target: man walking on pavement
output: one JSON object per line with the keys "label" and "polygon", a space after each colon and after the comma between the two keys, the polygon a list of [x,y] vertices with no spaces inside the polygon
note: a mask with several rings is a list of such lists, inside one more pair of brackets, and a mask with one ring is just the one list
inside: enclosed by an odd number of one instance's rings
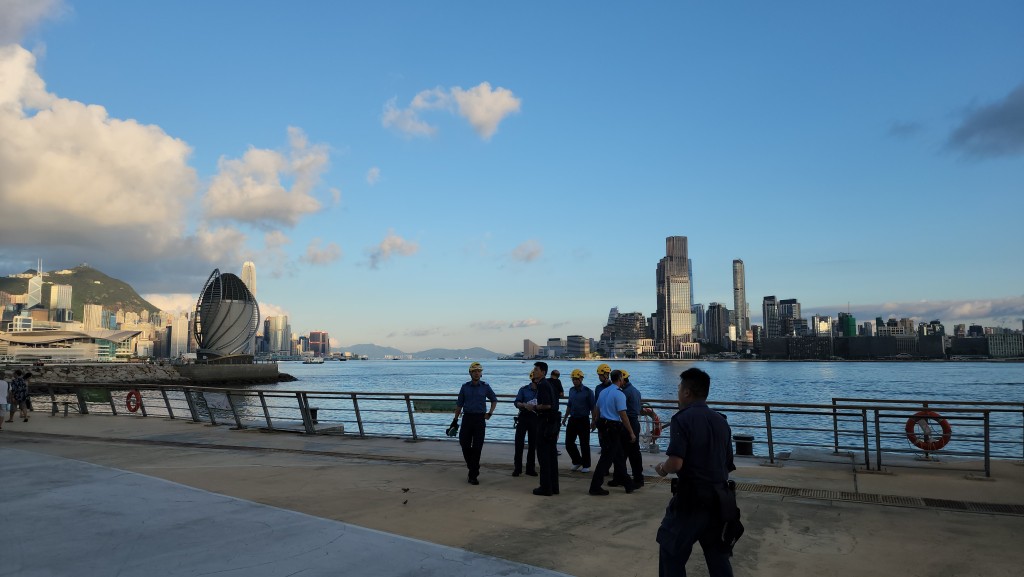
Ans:
{"label": "man walking on pavement", "polygon": [[629,381],[629,373],[623,369],[623,385],[622,390],[626,397],[626,412],[633,430],[637,437],[626,449],[626,456],[631,469],[634,488],[640,488],[644,486],[643,461],[640,447],[639,436],[641,432],[639,418],[642,405],[642,396],[639,390]]}
{"label": "man walking on pavement", "polygon": [[533,494],[543,496],[559,495],[557,444],[560,427],[561,416],[559,412],[559,404],[552,387],[546,378],[548,367],[545,362],[536,362],[534,366],[534,378],[537,385],[537,402],[534,408],[538,416],[538,440],[537,457],[540,470],[540,486],[533,490]]}
{"label": "man walking on pavement", "polygon": [[[492,415],[497,405],[497,398],[490,385],[481,380],[483,368],[479,362],[472,362],[469,368],[471,380],[463,384],[457,398],[457,406],[452,424],[457,425],[460,414],[463,414],[462,426],[459,432],[460,445],[468,468],[468,482],[473,485],[479,485],[480,458],[486,430],[486,422]],[[490,400],[490,410],[487,411],[486,400]]]}
{"label": "man walking on pavement", "polygon": [[[590,389],[583,385],[584,373],[579,369],[574,369],[571,374],[573,386],[569,388],[567,407],[562,423],[565,427],[565,446],[573,464],[572,471],[590,472],[591,461],[590,448],[590,435],[592,412],[596,405],[593,393]],[[579,450],[576,445],[577,438],[579,442]]]}
{"label": "man walking on pavement", "polygon": [[613,370],[610,376],[613,386],[606,388],[599,397],[597,403],[600,419],[598,426],[602,447],[601,456],[596,467],[589,491],[591,495],[608,495],[609,491],[602,487],[604,479],[614,463],[616,476],[613,480],[625,488],[626,493],[633,493],[633,483],[625,473],[625,444],[635,441],[636,437],[626,414],[626,399],[621,390],[622,382],[621,370]]}
{"label": "man walking on pavement", "polygon": [[526,467],[526,474],[530,476],[537,476],[535,461],[536,447],[537,449],[536,438],[538,423],[538,416],[534,409],[537,402],[537,384],[536,371],[530,371],[531,382],[520,388],[514,401],[514,406],[520,410],[515,422],[514,451],[514,465],[512,476],[520,476],[523,471],[523,454],[524,442],[527,446]]}

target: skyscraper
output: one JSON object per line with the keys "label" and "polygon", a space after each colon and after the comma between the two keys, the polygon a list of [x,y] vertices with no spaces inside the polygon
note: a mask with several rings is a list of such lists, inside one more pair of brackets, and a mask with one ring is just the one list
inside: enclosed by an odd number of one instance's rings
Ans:
{"label": "skyscraper", "polygon": [[329,334],[325,331],[310,331],[308,340],[309,344],[309,349],[315,356],[326,357],[330,355]]}
{"label": "skyscraper", "polygon": [[745,289],[745,271],[744,262],[739,259],[733,259],[733,276],[734,308],[736,319],[736,337],[738,343],[746,343],[746,335],[749,328],[749,314],[747,310],[747,304]]}
{"label": "skyscraper", "polygon": [[691,347],[693,328],[690,297],[691,287],[689,272],[687,236],[674,236],[666,238],[666,255],[658,263],[656,272],[657,304],[655,335],[655,347],[658,352],[672,358],[685,357],[693,353],[695,347]]}
{"label": "skyscraper", "polygon": [[251,261],[246,261],[243,263],[240,277],[242,281],[252,294],[255,297],[257,293],[256,288],[256,273],[255,264]]}
{"label": "skyscraper", "polygon": [[42,304],[42,294],[43,276],[41,259],[39,259],[36,275],[29,279],[28,283],[28,287],[26,308],[31,308]]}
{"label": "skyscraper", "polygon": [[55,284],[51,286],[49,309],[71,309],[72,286],[68,285]]}
{"label": "skyscraper", "polygon": [[781,336],[781,330],[778,299],[774,296],[764,296],[762,308],[763,308],[764,339],[777,338]]}
{"label": "skyscraper", "polygon": [[83,328],[86,330],[96,330],[104,328],[104,319],[105,313],[101,305],[95,304],[85,304],[83,307]]}

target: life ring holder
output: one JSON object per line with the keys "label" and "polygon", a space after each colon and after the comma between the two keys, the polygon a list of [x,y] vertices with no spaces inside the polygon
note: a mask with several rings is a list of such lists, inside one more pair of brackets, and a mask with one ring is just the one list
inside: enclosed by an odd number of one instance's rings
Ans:
{"label": "life ring holder", "polygon": [[132,389],[126,396],[125,401],[125,407],[129,412],[134,413],[138,411],[142,403],[142,397],[140,391],[136,389]]}
{"label": "life ring holder", "polygon": [[640,414],[650,417],[651,422],[650,433],[650,441],[652,443],[662,436],[662,419],[659,419],[653,409],[648,404],[644,403],[642,409],[640,409]]}
{"label": "life ring holder", "polygon": [[[948,421],[935,411],[923,410],[917,412],[906,421],[905,430],[908,441],[916,447],[926,452],[935,452],[946,446],[951,439],[952,429]],[[941,436],[935,435],[928,421],[935,421],[941,430]],[[919,438],[918,433],[919,425],[923,434]]]}

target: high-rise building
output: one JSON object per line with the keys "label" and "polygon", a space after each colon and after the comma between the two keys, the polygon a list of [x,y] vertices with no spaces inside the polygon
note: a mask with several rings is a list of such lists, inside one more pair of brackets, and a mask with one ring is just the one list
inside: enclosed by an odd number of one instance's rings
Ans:
{"label": "high-rise building", "polygon": [[523,350],[523,358],[529,359],[537,357],[539,353],[539,346],[532,341],[528,339],[524,339]]}
{"label": "high-rise building", "polygon": [[841,312],[838,315],[838,330],[840,335],[844,337],[854,337],[858,335],[856,320],[853,314]]}
{"label": "high-rise building", "polygon": [[177,358],[188,352],[188,345],[190,340],[191,324],[187,313],[181,312],[172,322],[170,328],[171,332],[169,346],[169,358]]}
{"label": "high-rise building", "polygon": [[589,340],[580,335],[569,335],[566,340],[567,346],[567,356],[573,358],[585,358],[590,354]]}
{"label": "high-rise building", "polygon": [[709,306],[705,316],[706,328],[706,333],[708,342],[715,345],[728,348],[729,344],[729,312],[726,306],[716,302],[712,302]]}
{"label": "high-rise building", "polygon": [[687,346],[693,342],[693,314],[691,310],[691,285],[689,274],[687,236],[674,236],[666,238],[666,255],[658,263],[656,272],[657,304],[655,335],[655,346],[658,353],[672,358],[687,357],[693,353],[694,347]]}
{"label": "high-rise building", "polygon": [[693,314],[694,330],[694,338],[699,339],[706,338],[705,325],[705,309],[702,303],[691,304],[691,310]]}
{"label": "high-rise building", "polygon": [[104,318],[106,316],[101,304],[85,304],[83,307],[83,329],[87,331],[90,330],[96,330],[104,328],[105,321]]}
{"label": "high-rise building", "polygon": [[749,312],[747,311],[745,287],[745,269],[744,262],[740,259],[733,259],[733,284],[734,308],[736,320],[736,327],[737,341],[741,343],[745,342],[746,338],[746,334],[749,329]]}
{"label": "high-rise building", "polygon": [[42,296],[43,276],[41,260],[39,260],[38,267],[35,275],[29,279],[27,297],[26,308],[32,308],[36,306],[41,306],[42,302]]}
{"label": "high-rise building", "polygon": [[310,331],[308,339],[309,349],[315,356],[326,357],[330,355],[330,349],[329,336],[326,331]]}
{"label": "high-rise building", "polygon": [[272,316],[267,318],[265,337],[269,344],[269,352],[272,354],[280,354],[285,355],[290,354],[291,348],[291,330],[289,325],[287,316]]}
{"label": "high-rise building", "polygon": [[245,261],[242,266],[241,275],[240,277],[242,281],[252,294],[254,298],[257,294],[256,285],[256,273],[255,264],[251,261]]}
{"label": "high-rise building", "polygon": [[765,296],[763,299],[762,309],[764,326],[763,333],[763,338],[768,339],[779,338],[781,335],[781,329],[779,305],[778,299],[774,296]]}
{"label": "high-rise building", "polygon": [[68,285],[55,284],[51,286],[49,309],[71,309],[72,286]]}

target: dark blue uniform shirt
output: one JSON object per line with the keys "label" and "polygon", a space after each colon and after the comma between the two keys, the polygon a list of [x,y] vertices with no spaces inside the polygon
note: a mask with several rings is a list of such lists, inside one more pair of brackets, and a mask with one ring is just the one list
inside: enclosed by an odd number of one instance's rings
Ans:
{"label": "dark blue uniform shirt", "polygon": [[630,383],[624,388],[622,390],[626,397],[626,414],[633,420],[638,419],[640,413],[642,401],[640,391]]}
{"label": "dark blue uniform shirt", "polygon": [[594,390],[595,403],[600,396],[601,392],[613,384],[609,381],[610,382],[600,384],[596,386]]}
{"label": "dark blue uniform shirt", "polygon": [[488,411],[486,400],[497,401],[497,397],[487,382],[481,381],[476,382],[470,381],[463,384],[460,390],[457,401],[457,406],[462,407],[465,414],[486,414]]}
{"label": "dark blue uniform shirt", "polygon": [[537,383],[537,403],[541,405],[549,405],[552,407],[549,412],[557,412],[559,409],[559,403],[553,388],[547,379],[543,379]]}
{"label": "dark blue uniform shirt", "polygon": [[665,454],[683,459],[683,468],[677,473],[680,480],[702,483],[720,484],[728,480],[729,471],[735,470],[731,440],[731,430],[725,418],[717,412],[710,409],[704,401],[696,401],[676,413],[672,418],[670,430],[670,442]]}
{"label": "dark blue uniform shirt", "polygon": [[569,389],[568,395],[567,408],[569,416],[575,418],[585,418],[590,416],[596,403],[593,392],[585,386],[582,386],[578,389],[574,386]]}

